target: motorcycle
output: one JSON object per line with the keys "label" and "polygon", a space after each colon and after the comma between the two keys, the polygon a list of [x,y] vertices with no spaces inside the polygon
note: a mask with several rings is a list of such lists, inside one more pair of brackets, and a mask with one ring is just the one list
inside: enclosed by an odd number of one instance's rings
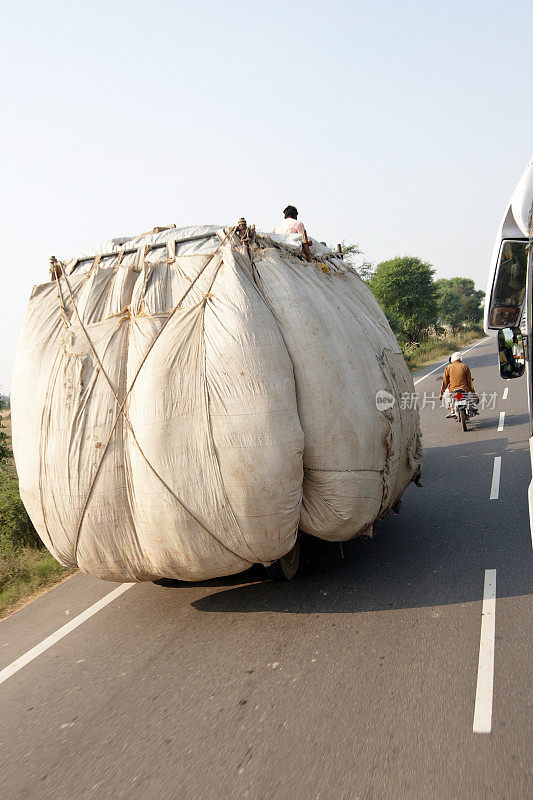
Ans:
{"label": "motorcycle", "polygon": [[467,431],[467,421],[479,413],[476,404],[476,395],[470,391],[459,388],[454,391],[451,398],[451,409],[462,427],[463,431]]}

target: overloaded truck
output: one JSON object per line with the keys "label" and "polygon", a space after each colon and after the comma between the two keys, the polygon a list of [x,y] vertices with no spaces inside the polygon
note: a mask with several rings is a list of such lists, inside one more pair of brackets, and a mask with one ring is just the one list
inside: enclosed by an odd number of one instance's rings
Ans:
{"label": "overloaded truck", "polygon": [[399,506],[405,487],[420,477],[422,452],[417,405],[404,400],[414,392],[411,376],[385,316],[368,287],[341,254],[306,236],[264,234],[242,221],[229,227],[157,228],[146,234],[114,239],[69,261],[51,258],[51,279],[32,291],[16,357],[12,394],[13,443],[22,499],[43,542],[60,562],[111,581],[198,580],[240,572],[257,563],[265,565],[273,577],[292,578],[299,563],[299,532],[338,543],[372,531],[374,523]]}

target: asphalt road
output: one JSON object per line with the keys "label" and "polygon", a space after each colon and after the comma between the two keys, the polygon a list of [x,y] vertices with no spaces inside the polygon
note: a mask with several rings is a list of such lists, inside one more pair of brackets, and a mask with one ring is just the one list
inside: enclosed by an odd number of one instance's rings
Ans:
{"label": "asphalt road", "polygon": [[[527,489],[530,478],[525,380],[502,382],[497,373],[494,341],[480,343],[464,358],[472,368],[478,393],[499,395],[466,434],[427,399],[421,411],[426,457],[422,488],[408,487],[399,517],[393,514],[378,525],[376,537],[344,544],[344,559],[338,546],[311,540],[307,544],[300,579],[288,584],[269,583],[260,567],[236,577],[173,588],[137,584],[0,684],[0,797],[4,800],[141,798],[345,800],[502,798],[513,800],[533,797],[530,653],[532,551],[527,508]],[[0,623],[0,671],[116,587],[78,574]],[[497,589],[491,733],[473,732],[485,569],[497,571]],[[414,375],[420,404],[440,388],[430,367]],[[490,500],[495,456],[502,458],[498,499]],[[497,431],[501,411],[506,411],[503,430]]]}

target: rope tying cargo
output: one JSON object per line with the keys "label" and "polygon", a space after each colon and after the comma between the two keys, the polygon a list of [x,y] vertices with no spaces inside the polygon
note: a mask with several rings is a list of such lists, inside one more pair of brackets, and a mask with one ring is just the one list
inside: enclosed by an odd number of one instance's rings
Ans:
{"label": "rope tying cargo", "polygon": [[350,469],[326,469],[305,467],[304,468],[306,472],[326,472],[337,473],[360,472],[374,472],[380,474],[384,473],[383,469],[364,468]]}
{"label": "rope tying cargo", "polygon": [[[404,408],[399,400],[413,385],[394,336],[369,290],[336,255],[313,240],[308,243],[310,263],[300,251],[299,242],[258,233],[241,218],[235,227],[216,232],[215,226],[184,228],[170,235],[112,239],[79,262],[51,260],[52,282],[33,290],[17,358],[14,399],[14,432],[23,499],[41,537],[57,558],[107,580],[151,580],[160,576],[194,580],[230,574],[258,562],[269,564],[289,550],[298,527],[314,537],[341,541],[371,530],[372,523],[397,507],[408,481],[419,478],[421,456],[416,409]],[[384,411],[377,398],[384,389],[393,398]],[[180,243],[203,239],[202,245],[187,246]],[[381,468],[359,467],[364,463],[381,464]]]}
{"label": "rope tying cargo", "polygon": [[[182,295],[178,303],[174,306],[160,329],[154,338],[139,365],[122,402],[105,369],[88,332],[80,316],[75,297],[66,273],[65,264],[54,259],[55,268],[53,274],[58,286],[58,294],[65,324],[69,324],[61,290],[60,278],[64,278],[69,293],[71,304],[80,326],[101,372],[104,376],[119,408],[107,440],[102,450],[100,458],[83,505],[76,531],[74,543],[74,557],[77,561],[77,550],[82,525],[92,493],[120,417],[122,416],[128,427],[142,457],[149,468],[185,511],[214,539],[229,552],[239,558],[244,557],[233,550],[204,525],[172,490],[155,469],[146,456],[139,443],[125,408],[126,402],[149,355],[162,333],[197,281],[228,239],[235,233],[236,227],[229,229],[224,237]],[[222,258],[215,271],[207,292],[205,293],[202,303],[204,307],[208,298],[212,297],[211,290],[223,262]],[[228,501],[228,507],[234,523],[246,547],[253,558],[256,558],[244,538]],[[45,518],[41,484],[39,484],[40,500],[46,532],[52,541]],[[209,424],[210,444],[216,458],[216,453]],[[206,402],[209,403],[207,387],[205,385]],[[220,466],[217,458],[217,464],[220,474]],[[142,262],[146,253],[144,249]]]}

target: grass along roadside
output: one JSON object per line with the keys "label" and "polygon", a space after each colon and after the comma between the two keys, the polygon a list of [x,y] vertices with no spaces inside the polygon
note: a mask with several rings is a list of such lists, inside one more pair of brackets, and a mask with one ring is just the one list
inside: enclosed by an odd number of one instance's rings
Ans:
{"label": "grass along roadside", "polygon": [[[40,590],[53,585],[76,571],[60,565],[41,543],[27,514],[19,495],[17,475],[12,457],[7,457],[0,466],[0,619],[12,611]],[[7,447],[11,448],[11,422],[9,412],[3,411],[1,418],[2,426],[0,430],[7,434]]]}
{"label": "grass along roadside", "polygon": [[423,342],[416,348],[408,345],[402,348],[406,362],[411,372],[414,372],[455,352],[461,350],[478,339],[483,338],[484,334],[483,330],[479,328],[454,336],[443,338],[432,337],[427,342]]}
{"label": "grass along roadside", "polygon": [[46,549],[30,547],[24,547],[14,552],[2,552],[0,556],[0,620],[32,598],[41,590],[48,588],[63,580],[76,570],[62,567]]}

